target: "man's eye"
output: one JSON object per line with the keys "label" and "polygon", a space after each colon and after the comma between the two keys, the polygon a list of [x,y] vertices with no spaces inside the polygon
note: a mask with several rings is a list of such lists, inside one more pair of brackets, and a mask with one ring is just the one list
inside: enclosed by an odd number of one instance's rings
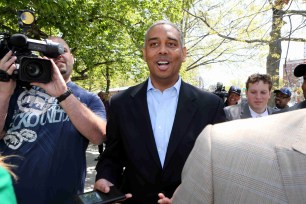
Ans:
{"label": "man's eye", "polygon": [[168,43],[169,47],[176,47],[176,43]]}
{"label": "man's eye", "polygon": [[159,44],[155,42],[151,42],[153,43],[150,43],[150,47],[157,47],[158,45]]}

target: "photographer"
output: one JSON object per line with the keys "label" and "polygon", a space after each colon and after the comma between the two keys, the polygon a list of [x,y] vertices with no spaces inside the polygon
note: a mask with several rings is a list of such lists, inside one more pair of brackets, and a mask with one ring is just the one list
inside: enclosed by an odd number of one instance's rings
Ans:
{"label": "photographer", "polygon": [[[0,137],[0,152],[4,155],[19,155],[13,158],[8,162],[18,167],[13,172],[18,176],[19,180],[14,185],[18,203],[20,204],[39,203],[66,203],[71,196],[81,192],[83,192],[86,172],[86,151],[89,141],[95,144],[101,144],[106,135],[106,115],[104,107],[98,96],[81,88],[71,81],[70,77],[72,72],[74,62],[74,58],[67,43],[63,39],[56,37],[50,37],[51,41],[60,43],[64,45],[64,53],[55,58],[51,58],[52,68],[52,80],[47,83],[32,82],[29,90],[16,85],[16,81],[11,79],[7,82],[0,81],[0,127],[2,131]],[[11,75],[16,68],[15,60],[17,59],[10,50],[0,61],[0,69]]]}
{"label": "photographer", "polygon": [[224,101],[227,96],[227,93],[224,86],[223,87],[223,83],[219,82],[217,82],[217,85],[215,91],[213,93],[218,96]]}

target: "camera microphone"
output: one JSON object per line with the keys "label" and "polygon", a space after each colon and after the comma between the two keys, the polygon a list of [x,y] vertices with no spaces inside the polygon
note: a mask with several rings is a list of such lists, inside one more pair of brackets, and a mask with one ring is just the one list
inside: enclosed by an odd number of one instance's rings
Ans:
{"label": "camera microphone", "polygon": [[21,34],[14,34],[10,37],[9,42],[10,44],[16,47],[23,47],[27,45],[27,37],[25,35]]}
{"label": "camera microphone", "polygon": [[47,39],[43,41],[32,39],[27,38],[25,35],[21,34],[13,34],[10,38],[9,43],[15,47],[21,48],[25,47],[29,50],[38,51],[42,53],[46,56],[51,58],[55,58],[64,53],[64,47],[62,44],[58,43],[52,41]]}

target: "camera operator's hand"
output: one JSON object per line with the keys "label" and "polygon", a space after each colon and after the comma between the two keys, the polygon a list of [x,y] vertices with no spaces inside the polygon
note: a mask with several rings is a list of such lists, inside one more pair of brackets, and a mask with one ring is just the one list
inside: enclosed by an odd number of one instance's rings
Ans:
{"label": "camera operator's hand", "polygon": [[[17,58],[16,56],[12,56],[12,51],[9,51],[0,61],[0,70],[4,71],[5,72],[9,75],[12,75],[13,72],[16,68],[15,62]],[[10,98],[13,93],[16,86],[16,81],[11,79],[10,81],[4,82],[0,80],[0,96],[2,99],[5,98]]]}
{"label": "camera operator's hand", "polygon": [[[65,81],[57,66],[51,58],[52,68],[52,79],[50,82],[46,83],[40,83],[34,82],[30,84],[36,86],[43,88],[41,89],[43,89],[50,95],[54,97],[57,97],[61,95],[67,91],[68,89]],[[49,58],[43,57],[46,59],[48,59]]]}
{"label": "camera operator's hand", "polygon": [[[9,103],[11,96],[13,93],[16,86],[16,81],[11,79],[6,80],[8,81],[1,81],[0,79],[0,139],[2,139],[5,134],[5,132],[3,129],[5,122],[8,110]],[[13,54],[10,50],[0,61],[0,69],[6,77],[6,73],[11,76],[13,72],[16,68],[15,62],[17,58],[17,57],[11,55]]]}

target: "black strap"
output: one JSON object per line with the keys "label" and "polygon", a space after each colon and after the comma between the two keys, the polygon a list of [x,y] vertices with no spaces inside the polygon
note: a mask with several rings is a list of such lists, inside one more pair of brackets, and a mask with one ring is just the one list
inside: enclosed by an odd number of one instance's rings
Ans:
{"label": "black strap", "polygon": [[68,87],[68,90],[64,93],[55,99],[59,100],[58,101],[58,103],[62,102],[64,100],[70,95],[72,94],[72,90]]}
{"label": "black strap", "polygon": [[6,82],[10,81],[11,77],[6,71],[0,69],[0,81],[5,82]]}

